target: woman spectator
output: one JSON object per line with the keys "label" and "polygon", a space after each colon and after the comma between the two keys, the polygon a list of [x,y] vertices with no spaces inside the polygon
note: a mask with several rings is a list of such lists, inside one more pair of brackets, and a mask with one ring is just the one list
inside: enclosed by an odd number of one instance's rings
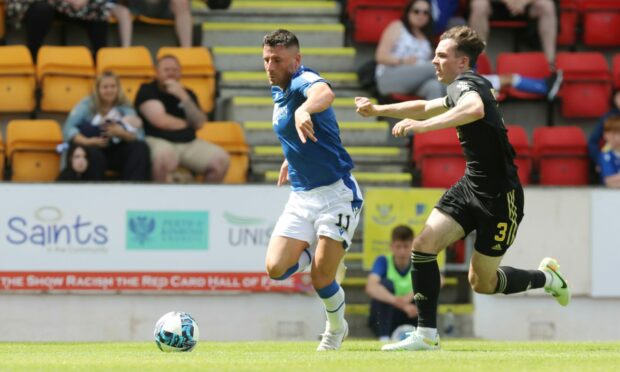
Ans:
{"label": "woman spectator", "polygon": [[437,80],[434,67],[431,61],[434,55],[434,50],[431,44],[433,26],[431,8],[429,0],[413,0],[407,3],[401,18],[390,23],[383,32],[376,51],[375,58],[377,64],[376,73],[377,87],[381,95],[387,95],[395,93],[402,94],[412,94],[428,99],[438,98],[445,94],[445,87]]}
{"label": "woman spectator", "polygon": [[96,180],[103,180],[106,170],[112,170],[120,172],[120,179],[127,181],[143,181],[150,180],[150,156],[148,148],[143,139],[142,122],[126,99],[120,85],[118,77],[110,72],[105,72],[97,78],[93,93],[79,102],[69,115],[65,123],[64,130],[65,141],[74,144],[84,146],[87,150],[91,168]]}

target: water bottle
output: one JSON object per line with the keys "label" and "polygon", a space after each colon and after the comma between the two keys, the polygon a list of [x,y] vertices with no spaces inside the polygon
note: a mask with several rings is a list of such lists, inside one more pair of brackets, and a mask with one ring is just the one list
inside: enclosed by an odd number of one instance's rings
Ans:
{"label": "water bottle", "polygon": [[453,311],[452,313],[452,309],[448,309],[444,317],[444,333],[446,336],[450,336],[454,334],[455,328],[455,317]]}

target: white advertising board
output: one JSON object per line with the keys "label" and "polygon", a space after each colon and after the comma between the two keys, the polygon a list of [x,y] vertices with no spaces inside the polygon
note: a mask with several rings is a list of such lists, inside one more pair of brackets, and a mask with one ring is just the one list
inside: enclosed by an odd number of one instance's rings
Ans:
{"label": "white advertising board", "polygon": [[280,282],[271,281],[264,272],[264,257],[271,232],[287,200],[289,189],[269,186],[249,186],[239,187],[188,185],[110,185],[94,184],[62,185],[2,184],[0,191],[0,290],[151,290],[293,290],[308,280],[302,276]]}

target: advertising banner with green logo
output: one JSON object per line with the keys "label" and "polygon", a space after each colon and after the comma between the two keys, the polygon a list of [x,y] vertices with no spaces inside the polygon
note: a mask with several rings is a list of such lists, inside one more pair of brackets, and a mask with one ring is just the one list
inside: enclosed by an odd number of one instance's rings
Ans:
{"label": "advertising banner with green logo", "polygon": [[[390,250],[391,231],[394,227],[403,224],[412,228],[416,235],[420,233],[429,214],[445,190],[441,189],[413,188],[402,189],[392,188],[366,188],[365,193],[363,241],[363,266],[365,270],[370,270],[375,259],[380,255],[388,254]],[[441,254],[438,260],[441,267],[445,259],[445,254]]]}
{"label": "advertising banner with green logo", "polygon": [[147,249],[164,250],[168,249],[179,250],[208,250],[208,238],[209,215],[208,211],[128,211],[127,216],[129,231],[126,243],[128,249]]}

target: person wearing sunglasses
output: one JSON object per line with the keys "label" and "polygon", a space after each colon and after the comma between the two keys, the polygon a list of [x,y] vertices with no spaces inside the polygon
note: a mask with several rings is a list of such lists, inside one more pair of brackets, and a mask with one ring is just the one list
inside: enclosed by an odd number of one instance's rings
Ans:
{"label": "person wearing sunglasses", "polygon": [[432,7],[429,0],[412,0],[407,3],[401,18],[390,23],[383,32],[375,53],[375,59],[377,63],[375,74],[379,93],[384,96],[392,94],[410,94],[420,96],[426,99],[438,98],[445,95],[445,87],[437,81],[434,68],[431,62],[433,55],[433,49],[431,42],[433,28]]}

